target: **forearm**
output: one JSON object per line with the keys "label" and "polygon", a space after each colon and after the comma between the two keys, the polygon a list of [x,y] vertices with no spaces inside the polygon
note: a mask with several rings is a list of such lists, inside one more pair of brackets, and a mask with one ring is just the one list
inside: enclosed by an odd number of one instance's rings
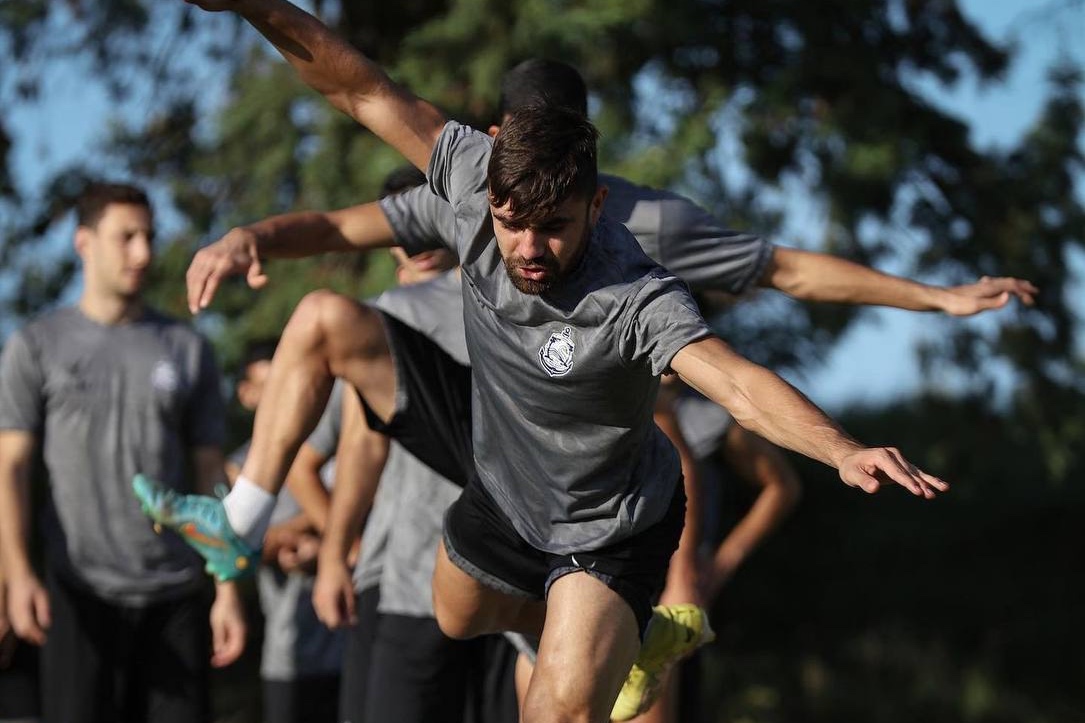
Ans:
{"label": "forearm", "polygon": [[752,552],[757,549],[794,509],[795,501],[784,494],[781,489],[771,487],[763,490],[745,515],[720,544],[715,554],[715,563],[730,573],[738,569]]}
{"label": "forearm", "polygon": [[321,477],[321,471],[328,458],[307,443],[302,445],[288,474],[285,484],[301,508],[309,523],[317,530],[323,534],[327,527],[330,508],[330,497]]}
{"label": "forearm", "polygon": [[301,258],[327,253],[366,250],[395,245],[394,233],[378,203],[374,202],[330,212],[298,212],[278,215],[238,228],[237,233],[250,234],[259,256],[263,258]]}
{"label": "forearm", "polygon": [[774,249],[772,262],[761,280],[761,285],[777,289],[795,298],[806,301],[885,306],[917,311],[944,310],[948,292],[942,288],[883,273],[868,267],[831,255],[778,247]]}
{"label": "forearm", "polygon": [[740,425],[772,442],[838,469],[845,456],[862,449],[861,445],[842,430],[840,426],[809,401],[803,394],[772,372],[741,357],[715,337],[688,345],[675,356],[672,366],[688,384],[729,410]]}
{"label": "forearm", "polygon": [[686,499],[686,509],[683,529],[676,555],[682,561],[695,563],[697,552],[701,542],[701,506],[702,498],[700,480],[692,454],[680,430],[672,409],[661,410],[657,409],[655,416],[656,423],[674,445],[679,455]]}
{"label": "forearm", "polygon": [[329,509],[328,522],[324,540],[328,552],[341,560],[346,559],[353,544],[364,528],[365,521],[372,507],[388,455],[388,442],[386,438],[368,429],[361,418],[360,411],[354,408],[354,399],[344,404],[344,427],[337,455],[336,476]]}
{"label": "forearm", "polygon": [[9,460],[0,460],[0,568],[7,579],[23,576],[32,572],[29,554],[30,514],[29,465]]}

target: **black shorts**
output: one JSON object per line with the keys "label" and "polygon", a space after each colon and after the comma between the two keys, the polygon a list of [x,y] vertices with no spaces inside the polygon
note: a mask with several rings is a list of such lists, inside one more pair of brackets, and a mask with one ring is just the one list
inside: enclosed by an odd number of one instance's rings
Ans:
{"label": "black shorts", "polygon": [[595,550],[558,555],[539,550],[522,539],[506,516],[476,478],[469,483],[445,517],[444,543],[450,560],[467,573],[485,585],[506,594],[544,600],[551,584],[560,577],[571,572],[584,571],[601,581],[625,600],[634,613],[642,637],[652,614],[652,608],[662,591],[670,559],[677,547],[684,523],[685,495],[680,478],[670,505],[661,520],[647,529],[631,537]]}
{"label": "black shorts", "polygon": [[474,474],[471,410],[471,368],[459,363],[432,340],[388,314],[375,309],[381,316],[395,366],[397,381],[395,413],[387,423],[381,422],[359,394],[369,428],[394,439],[419,460],[458,486],[463,487]]}

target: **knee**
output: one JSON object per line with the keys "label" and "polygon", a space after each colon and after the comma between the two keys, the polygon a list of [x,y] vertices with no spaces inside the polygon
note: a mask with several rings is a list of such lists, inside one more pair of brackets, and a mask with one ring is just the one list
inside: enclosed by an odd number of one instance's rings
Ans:
{"label": "knee", "polygon": [[601,723],[610,719],[607,713],[593,713],[589,697],[585,695],[583,681],[566,681],[550,679],[536,674],[533,678],[523,705],[522,718],[523,723]]}
{"label": "knee", "polygon": [[433,596],[433,603],[436,621],[442,633],[449,638],[456,640],[464,640],[474,637],[478,634],[471,616],[458,609],[453,605],[444,600],[435,588]]}
{"label": "knee", "polygon": [[325,334],[335,325],[338,317],[342,316],[341,307],[350,300],[326,289],[308,293],[298,304],[290,318],[285,332],[293,335],[318,336]]}

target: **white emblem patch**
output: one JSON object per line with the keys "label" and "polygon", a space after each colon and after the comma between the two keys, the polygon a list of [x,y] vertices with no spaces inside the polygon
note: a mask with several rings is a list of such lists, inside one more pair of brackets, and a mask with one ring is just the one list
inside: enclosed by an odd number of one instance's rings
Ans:
{"label": "white emblem patch", "polygon": [[176,368],[172,362],[167,360],[160,360],[153,368],[151,376],[151,385],[157,391],[168,394],[171,394],[179,388],[179,374]]}
{"label": "white emblem patch", "polygon": [[575,345],[572,338],[572,328],[566,325],[560,333],[552,333],[547,341],[540,350],[539,357],[543,367],[551,377],[565,376],[572,368]]}

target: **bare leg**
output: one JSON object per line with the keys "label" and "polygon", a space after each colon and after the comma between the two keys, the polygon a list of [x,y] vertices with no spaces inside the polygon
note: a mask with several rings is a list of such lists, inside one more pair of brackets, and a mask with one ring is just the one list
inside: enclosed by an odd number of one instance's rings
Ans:
{"label": "bare leg", "polygon": [[300,446],[312,431],[325,407],[334,377],[341,377],[361,392],[372,410],[385,421],[393,414],[396,383],[394,365],[389,351],[384,327],[377,312],[347,297],[327,291],[317,291],[306,296],[299,304],[283,332],[256,415],[251,447],[242,470],[244,476],[267,491],[276,495]]}
{"label": "bare leg", "polygon": [[536,663],[521,717],[524,723],[603,723],[609,720],[612,707],[640,648],[636,619],[627,603],[605,584],[584,572],[574,572],[559,578],[551,587],[547,603],[547,614]]}
{"label": "bare leg", "polygon": [[442,542],[438,547],[433,583],[434,608],[441,631],[453,639],[464,639],[490,633],[513,631],[537,637],[541,635],[547,606],[542,602],[503,593],[487,587],[452,563]]}

